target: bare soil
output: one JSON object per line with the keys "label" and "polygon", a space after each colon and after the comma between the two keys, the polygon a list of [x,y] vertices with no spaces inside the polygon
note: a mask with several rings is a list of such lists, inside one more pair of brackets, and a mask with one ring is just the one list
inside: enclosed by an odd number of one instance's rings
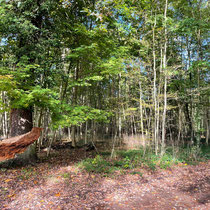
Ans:
{"label": "bare soil", "polygon": [[118,210],[151,209],[155,210],[180,209],[189,209],[206,210],[210,209],[210,161],[196,165],[190,165],[182,164],[166,170],[160,169],[154,171],[144,168],[122,171],[118,171],[107,177],[100,174],[94,174],[83,171],[76,166],[75,163],[93,154],[89,152],[86,152],[82,149],[72,149],[70,150],[61,150],[53,155],[48,159],[43,159],[34,166],[18,167],[8,169],[0,168],[0,210],[17,210],[28,209],[33,210],[56,209],[64,209],[68,210],[81,209],[114,209]]}

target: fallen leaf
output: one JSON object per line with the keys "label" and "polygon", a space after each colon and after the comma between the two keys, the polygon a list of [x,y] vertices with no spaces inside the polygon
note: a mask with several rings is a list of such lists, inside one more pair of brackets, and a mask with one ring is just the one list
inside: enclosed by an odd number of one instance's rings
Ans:
{"label": "fallen leaf", "polygon": [[60,197],[60,192],[54,195],[57,197]]}
{"label": "fallen leaf", "polygon": [[11,194],[7,196],[9,197],[8,198],[14,197],[16,194]]}

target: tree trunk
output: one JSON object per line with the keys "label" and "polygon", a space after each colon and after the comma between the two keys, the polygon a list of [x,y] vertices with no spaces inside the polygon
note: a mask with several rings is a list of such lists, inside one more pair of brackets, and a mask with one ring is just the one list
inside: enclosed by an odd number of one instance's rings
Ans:
{"label": "tree trunk", "polygon": [[[22,108],[18,109],[12,109],[10,115],[10,137],[13,137],[21,135],[26,133],[32,130],[33,124],[32,113],[32,109],[27,109]],[[35,145],[30,145],[23,154],[18,154],[16,158],[13,160],[15,164],[26,164],[30,162],[34,162],[37,158]]]}
{"label": "tree trunk", "polygon": [[[166,69],[167,63],[166,59],[167,51],[167,29],[165,25],[164,43],[164,47],[163,62],[163,68],[165,73],[164,76],[164,107],[163,112],[162,129],[162,135],[161,150],[161,154],[162,156],[165,152],[165,147],[166,141],[165,137],[166,131],[166,120],[167,104],[167,74]],[[166,0],[165,3],[164,20],[166,25],[167,12],[168,4],[168,0]]]}
{"label": "tree trunk", "polygon": [[42,128],[40,128],[34,127],[31,131],[25,134],[14,137],[12,137],[8,139],[4,139],[4,140],[0,142],[0,162],[3,161],[7,160],[12,159],[18,154],[22,154],[27,148],[30,145],[39,138]]}
{"label": "tree trunk", "polygon": [[156,19],[156,12],[155,14],[155,22],[153,28],[153,70],[154,74],[153,89],[153,94],[154,100],[153,98],[154,104],[154,110],[155,108],[154,113],[154,136],[155,150],[156,156],[158,153],[158,141],[157,136],[158,132],[156,131],[158,131],[157,122],[157,89],[156,85],[157,86],[156,82],[157,78],[156,65],[156,59],[155,42],[155,35]]}
{"label": "tree trunk", "polygon": [[33,127],[32,118],[32,111],[29,109],[12,109],[10,115],[10,137],[13,137],[27,133],[27,132],[31,131],[32,127]]}

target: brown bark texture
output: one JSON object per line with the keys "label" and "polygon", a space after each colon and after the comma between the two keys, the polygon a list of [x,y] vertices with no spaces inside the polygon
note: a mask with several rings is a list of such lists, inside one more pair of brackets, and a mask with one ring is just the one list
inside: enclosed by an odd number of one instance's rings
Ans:
{"label": "brown bark texture", "polygon": [[32,112],[30,108],[28,109],[15,109],[15,108],[11,110],[10,117],[10,137],[13,137],[21,135],[26,133],[32,130],[33,125]]}
{"label": "brown bark texture", "polygon": [[38,139],[42,130],[42,128],[34,127],[31,131],[25,134],[10,138],[4,140],[0,142],[0,162],[3,161],[10,159],[13,159],[17,153],[18,154],[23,153],[27,148],[30,145]]}

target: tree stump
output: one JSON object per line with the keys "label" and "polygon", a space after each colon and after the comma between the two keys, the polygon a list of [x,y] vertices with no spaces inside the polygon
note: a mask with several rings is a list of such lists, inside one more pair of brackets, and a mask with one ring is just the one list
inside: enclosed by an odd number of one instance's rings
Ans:
{"label": "tree stump", "polygon": [[0,141],[0,162],[3,161],[15,158],[16,154],[18,154],[22,153],[26,150],[28,146],[35,142],[40,136],[40,134],[42,130],[42,128],[34,127],[31,131],[25,134],[10,138]]}

